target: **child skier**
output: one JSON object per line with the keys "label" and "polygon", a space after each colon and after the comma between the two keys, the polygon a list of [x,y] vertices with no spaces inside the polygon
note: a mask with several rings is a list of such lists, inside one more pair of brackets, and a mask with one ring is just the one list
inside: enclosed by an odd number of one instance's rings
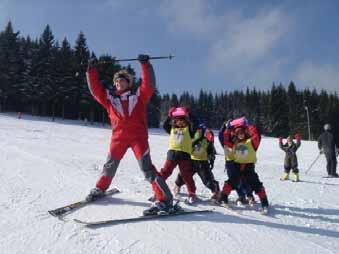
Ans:
{"label": "child skier", "polygon": [[284,172],[283,176],[280,180],[288,180],[291,169],[295,177],[296,182],[300,181],[299,176],[298,164],[296,152],[300,146],[301,144],[301,138],[300,134],[295,134],[296,144],[293,140],[293,136],[289,136],[287,137],[287,141],[284,145],[283,143],[283,139],[281,136],[279,139],[279,147],[285,152],[284,167]]}
{"label": "child skier", "polygon": [[105,89],[99,79],[99,75],[96,67],[97,63],[96,59],[90,59],[87,72],[87,78],[89,89],[93,96],[107,111],[111,122],[112,130],[112,134],[109,153],[107,160],[103,167],[103,172],[96,184],[96,187],[90,191],[87,200],[94,200],[103,195],[110,185],[115,175],[120,162],[129,147],[132,149],[140,167],[146,178],[151,184],[157,201],[148,209],[144,211],[144,215],[161,214],[173,212],[173,197],[164,179],[159,175],[151,161],[148,139],[147,118],[146,120],[147,104],[155,91],[155,78],[152,65],[150,64],[148,55],[139,55],[138,58],[141,64],[142,73],[142,81],[140,86],[136,92],[132,92],[133,77],[125,70],[121,70],[114,75],[113,80],[116,90],[114,95],[110,95],[109,91]]}
{"label": "child skier", "polygon": [[[214,163],[216,152],[214,145],[213,135],[210,129],[207,129],[204,124],[200,124],[197,129],[193,139],[192,148],[191,161],[192,159],[192,168],[193,174],[198,173],[203,183],[207,188],[211,190],[212,194],[211,200],[216,200],[218,196],[219,192],[219,183],[215,179],[212,170],[214,166]],[[175,182],[174,193],[175,197],[179,194],[181,185],[184,185],[184,181],[180,173],[179,173]]]}
{"label": "child skier", "polygon": [[169,149],[167,153],[167,158],[165,163],[163,167],[160,171],[160,175],[166,180],[172,173],[175,167],[178,165],[183,181],[186,185],[188,192],[188,202],[193,203],[196,199],[196,187],[193,179],[192,168],[191,156],[192,148],[192,138],[195,132],[193,128],[193,124],[189,120],[189,114],[187,108],[183,107],[179,107],[175,108],[174,107],[169,110],[168,116],[163,125],[166,132],[170,134],[169,141]]}
{"label": "child skier", "polygon": [[256,157],[256,151],[258,148],[260,143],[261,137],[254,124],[248,124],[247,118],[243,117],[232,121],[230,120],[225,124],[223,126],[219,133],[219,139],[224,148],[225,153],[226,165],[225,165],[229,179],[225,182],[219,198],[219,203],[226,205],[228,204],[228,197],[231,192],[239,187],[241,177],[245,177],[249,186],[257,194],[260,199],[263,213],[267,213],[269,204],[268,201],[264,186],[260,181],[255,169]]}

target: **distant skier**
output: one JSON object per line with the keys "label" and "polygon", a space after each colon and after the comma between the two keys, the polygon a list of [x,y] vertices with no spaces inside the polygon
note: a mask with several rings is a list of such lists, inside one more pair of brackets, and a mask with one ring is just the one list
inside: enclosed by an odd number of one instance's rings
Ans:
{"label": "distant skier", "polygon": [[111,121],[112,133],[109,153],[106,163],[104,164],[102,174],[96,184],[96,187],[90,191],[87,200],[94,200],[103,195],[110,185],[120,162],[129,147],[131,148],[145,177],[151,184],[157,201],[148,209],[144,211],[144,215],[163,213],[168,213],[172,211],[173,205],[173,197],[164,179],[158,173],[151,160],[148,140],[147,117],[147,104],[155,91],[155,78],[152,65],[150,64],[148,55],[139,55],[138,58],[141,64],[141,71],[142,81],[140,87],[134,92],[131,90],[134,78],[126,70],[122,70],[114,74],[113,80],[116,90],[113,96],[107,91],[99,80],[99,75],[96,67],[97,63],[96,59],[90,59],[87,72],[87,79],[90,90],[93,96],[107,111]]}
{"label": "distant skier", "polygon": [[265,189],[258,176],[255,171],[256,155],[256,151],[258,148],[260,143],[261,137],[254,124],[249,124],[247,118],[244,117],[227,121],[222,127],[219,133],[219,139],[223,147],[224,147],[227,173],[229,179],[225,182],[218,201],[222,204],[228,204],[228,197],[232,190],[236,190],[239,186],[241,177],[245,177],[246,180],[251,189],[257,194],[260,199],[263,213],[267,213],[269,205]]}
{"label": "distant skier", "polygon": [[195,131],[193,125],[190,120],[189,117],[188,109],[184,107],[174,107],[169,110],[168,116],[163,125],[163,127],[168,134],[170,134],[169,141],[169,149],[167,153],[167,158],[165,163],[163,167],[160,171],[160,175],[166,180],[172,173],[174,169],[178,164],[180,172],[183,181],[186,185],[188,193],[188,202],[191,203],[195,202],[196,198],[196,188],[194,180],[193,180],[191,156],[192,150],[192,139],[194,136]]}
{"label": "distant skier", "polygon": [[301,138],[300,134],[295,134],[296,144],[293,140],[293,136],[289,136],[287,137],[287,141],[284,145],[283,143],[283,139],[281,136],[279,139],[279,147],[285,152],[284,167],[284,172],[283,176],[280,180],[288,180],[291,169],[295,177],[294,181],[298,182],[300,180],[299,177],[298,162],[296,152],[300,146],[301,144]]}
{"label": "distant skier", "polygon": [[[191,156],[192,164],[193,175],[197,173],[206,187],[211,190],[212,194],[211,199],[216,200],[218,196],[219,192],[219,183],[215,179],[212,170],[214,166],[216,151],[214,145],[214,136],[212,131],[205,126],[205,124],[200,124],[197,129],[195,133],[192,145],[192,152]],[[181,186],[185,184],[180,172],[175,181],[174,194],[175,196],[179,194]]]}
{"label": "distant skier", "polygon": [[336,147],[334,135],[331,132],[331,125],[329,124],[325,124],[324,127],[324,132],[319,136],[318,141],[318,147],[320,151],[320,153],[324,153],[325,156],[327,161],[327,169],[328,177],[338,177],[338,175],[336,172],[337,161],[336,154]]}

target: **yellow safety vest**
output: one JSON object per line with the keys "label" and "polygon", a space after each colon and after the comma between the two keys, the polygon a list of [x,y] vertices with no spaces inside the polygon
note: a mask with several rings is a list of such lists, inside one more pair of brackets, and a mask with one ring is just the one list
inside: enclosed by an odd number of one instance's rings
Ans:
{"label": "yellow safety vest", "polygon": [[207,140],[204,138],[194,146],[192,147],[192,151],[191,158],[192,160],[196,160],[207,161],[208,159],[208,155],[207,151],[208,145],[209,145]]}
{"label": "yellow safety vest", "polygon": [[169,149],[172,150],[180,151],[185,152],[189,154],[191,154],[192,150],[192,139],[189,132],[189,127],[184,127],[186,128],[172,128],[170,133],[169,144]]}
{"label": "yellow safety vest", "polygon": [[243,164],[254,163],[255,163],[257,159],[256,156],[256,152],[254,148],[253,147],[251,139],[247,139],[246,141],[239,143],[237,143],[233,148],[225,147],[227,146],[224,147],[225,155],[225,159],[228,160],[233,160],[237,163]]}

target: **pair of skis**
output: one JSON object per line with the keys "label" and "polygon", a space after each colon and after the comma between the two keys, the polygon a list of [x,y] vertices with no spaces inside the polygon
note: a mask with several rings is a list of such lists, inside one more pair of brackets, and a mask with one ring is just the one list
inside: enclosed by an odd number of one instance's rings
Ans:
{"label": "pair of skis", "polygon": [[[198,210],[190,211],[180,210],[180,211],[173,213],[161,215],[154,215],[134,217],[122,219],[111,219],[99,221],[85,221],[77,219],[74,219],[75,222],[79,223],[88,227],[99,227],[104,226],[115,225],[145,221],[166,218],[174,216],[194,214],[209,213],[214,211],[212,210]],[[77,202],[55,209],[47,211],[53,216],[60,218],[85,206],[95,201],[91,201],[84,200]],[[106,191],[104,195],[96,200],[101,199],[108,196],[116,194],[120,192],[117,188],[113,188],[107,191]]]}

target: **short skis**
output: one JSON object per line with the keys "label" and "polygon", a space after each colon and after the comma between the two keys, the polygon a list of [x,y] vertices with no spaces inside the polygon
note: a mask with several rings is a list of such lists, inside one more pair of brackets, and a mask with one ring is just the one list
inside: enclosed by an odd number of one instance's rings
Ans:
{"label": "short skis", "polygon": [[162,215],[153,215],[143,216],[133,217],[122,219],[111,219],[99,221],[85,221],[77,219],[74,219],[74,221],[80,224],[84,225],[88,227],[96,227],[107,226],[123,224],[138,222],[144,221],[155,220],[177,216],[190,215],[195,214],[210,213],[214,211],[212,210],[204,210],[186,211],[182,210],[175,213],[166,214]]}
{"label": "short skis", "polygon": [[108,190],[107,190],[102,197],[100,197],[94,201],[90,201],[84,200],[80,201],[58,208],[51,210],[50,210],[47,212],[53,216],[58,217],[59,217],[63,216],[67,214],[83,207],[87,205],[103,198],[120,192],[119,189],[115,188],[113,188]]}

